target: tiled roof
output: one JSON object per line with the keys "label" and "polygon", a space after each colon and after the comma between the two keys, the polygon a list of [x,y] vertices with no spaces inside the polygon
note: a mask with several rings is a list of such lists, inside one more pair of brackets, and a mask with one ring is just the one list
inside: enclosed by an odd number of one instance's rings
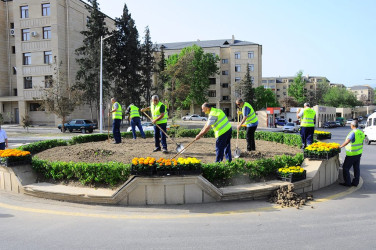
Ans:
{"label": "tiled roof", "polygon": [[249,45],[258,45],[258,44],[251,42],[246,41],[234,40],[234,44],[232,44],[232,39],[221,39],[219,40],[215,40],[199,41],[201,40],[195,41],[184,42],[168,43],[161,43],[156,45],[158,49],[159,48],[163,45],[165,50],[176,50],[191,46],[195,44],[203,48],[218,47],[240,46]]}
{"label": "tiled roof", "polygon": [[367,89],[371,88],[368,86],[362,85],[358,85],[356,86],[348,87],[352,90],[361,90]]}

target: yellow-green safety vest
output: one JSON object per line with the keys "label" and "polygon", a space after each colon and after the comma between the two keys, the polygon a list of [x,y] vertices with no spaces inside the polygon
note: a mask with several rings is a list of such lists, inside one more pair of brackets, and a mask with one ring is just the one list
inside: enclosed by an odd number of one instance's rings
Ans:
{"label": "yellow-green safety vest", "polygon": [[131,119],[135,117],[140,117],[139,110],[139,108],[134,105],[131,105],[130,108],[130,117]]}
{"label": "yellow-green safety vest", "polygon": [[230,128],[231,130],[231,125],[227,117],[223,111],[221,109],[211,108],[211,110],[209,114],[209,118],[211,116],[217,117],[217,121],[212,125],[211,125],[213,129],[215,134],[215,138],[217,138],[228,131]]}
{"label": "yellow-green safety vest", "polygon": [[112,112],[112,117],[113,121],[115,119],[122,119],[122,110],[121,105],[117,102],[115,102],[112,107],[112,110],[116,109],[114,107],[116,103],[118,106],[117,110],[114,112]]}
{"label": "yellow-green safety vest", "polygon": [[242,109],[242,113],[244,116],[245,112],[245,107],[248,107],[250,110],[250,112],[244,124],[246,125],[251,123],[255,123],[259,120],[258,119],[255,112],[253,108],[249,103],[245,102],[244,101],[244,105]]}
{"label": "yellow-green safety vest", "polygon": [[303,116],[301,120],[301,126],[304,127],[313,127],[315,126],[314,122],[315,114],[316,114],[314,110],[310,108],[305,108],[303,112]]}
{"label": "yellow-green safety vest", "polygon": [[[151,111],[153,119],[157,119],[161,114],[160,112],[160,108],[163,104],[164,103],[160,102],[155,106],[153,102],[151,104]],[[167,112],[167,108],[165,106],[165,110],[163,118],[157,121],[156,124],[160,124],[167,123],[168,116]]]}
{"label": "yellow-green safety vest", "polygon": [[361,130],[357,129],[354,131],[354,130],[349,133],[346,138],[349,139],[351,132],[353,132],[355,133],[355,140],[352,144],[351,140],[345,147],[347,156],[353,156],[362,154],[363,148],[363,142],[365,138],[365,136],[363,132]]}

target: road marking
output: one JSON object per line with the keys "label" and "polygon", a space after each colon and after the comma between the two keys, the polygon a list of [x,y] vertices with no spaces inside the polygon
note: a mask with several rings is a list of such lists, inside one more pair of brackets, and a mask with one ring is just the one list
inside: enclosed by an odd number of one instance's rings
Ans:
{"label": "road marking", "polygon": [[[37,209],[33,208],[10,205],[4,203],[0,203],[0,207],[12,210],[35,213],[43,214],[58,215],[68,216],[83,217],[100,218],[111,219],[168,219],[191,218],[196,218],[214,216],[225,216],[242,214],[246,213],[250,213],[267,211],[276,210],[282,207],[278,205],[273,205],[266,207],[255,208],[251,209],[239,210],[234,210],[219,212],[212,213],[178,214],[161,214],[157,213],[155,214],[139,215],[141,214],[133,215],[109,214],[83,213],[77,212],[71,212],[59,211],[44,209]],[[317,203],[324,202],[342,197],[350,194],[354,192],[360,188],[363,184],[362,178],[360,178],[360,184],[356,187],[351,187],[346,190],[345,191],[309,202],[309,204],[313,204]]]}

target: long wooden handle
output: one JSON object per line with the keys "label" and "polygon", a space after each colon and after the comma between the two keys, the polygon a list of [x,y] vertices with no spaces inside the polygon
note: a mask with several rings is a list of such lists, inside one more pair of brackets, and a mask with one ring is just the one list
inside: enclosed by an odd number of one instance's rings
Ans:
{"label": "long wooden handle", "polygon": [[108,114],[108,140],[110,140],[109,130],[110,128],[110,114]]}
{"label": "long wooden handle", "polygon": [[[155,124],[164,134],[176,144],[178,144],[173,140],[172,139],[162,128],[161,130],[161,127],[157,124]],[[147,117],[152,121],[152,118],[145,113],[147,112],[143,112],[146,116]]]}
{"label": "long wooden handle", "polygon": [[174,159],[175,158],[188,148],[188,147],[196,141],[196,139],[193,140],[193,141],[189,143],[185,148],[184,146],[184,149],[179,152],[174,156],[170,159]]}
{"label": "long wooden handle", "polygon": [[[237,127],[237,134],[236,147],[238,147],[238,142],[239,134],[239,130]],[[239,117],[239,113],[237,114],[238,116],[238,126],[240,124]]]}

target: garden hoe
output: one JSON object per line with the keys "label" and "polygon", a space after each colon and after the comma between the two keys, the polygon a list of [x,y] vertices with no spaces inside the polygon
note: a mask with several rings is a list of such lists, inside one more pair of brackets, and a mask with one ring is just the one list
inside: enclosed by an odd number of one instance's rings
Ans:
{"label": "garden hoe", "polygon": [[[176,142],[163,130],[161,128],[158,124],[155,124],[166,136],[167,137],[176,144],[176,152],[182,152],[184,150],[184,146],[181,144]],[[143,112],[147,118],[148,117],[152,122],[152,118],[149,116],[144,112]]]}
{"label": "garden hoe", "polygon": [[182,153],[191,145],[197,140],[195,139],[191,142],[184,148],[173,157],[170,159],[174,159],[175,158]]}
{"label": "garden hoe", "polygon": [[[239,158],[241,154],[241,151],[238,146],[239,130],[238,128],[237,131],[237,135],[236,146],[234,154],[234,158]],[[238,115],[238,125],[240,124],[239,117],[239,112]]]}
{"label": "garden hoe", "polygon": [[109,133],[110,127],[110,114],[108,114],[108,142],[110,142],[110,137]]}

